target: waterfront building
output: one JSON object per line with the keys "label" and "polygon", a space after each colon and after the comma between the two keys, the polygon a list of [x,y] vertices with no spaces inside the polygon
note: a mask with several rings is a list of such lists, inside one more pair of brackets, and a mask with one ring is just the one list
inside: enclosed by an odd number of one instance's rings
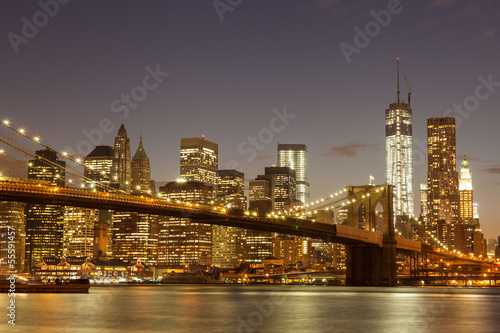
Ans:
{"label": "waterfront building", "polygon": [[[35,204],[26,204],[26,221],[25,262],[31,272],[34,264],[44,257],[52,256],[61,257],[63,250],[64,206],[55,205]],[[65,187],[65,162],[59,160],[55,151],[48,149],[36,151],[36,158],[29,161],[28,172],[28,178],[33,180],[42,181],[54,186]]]}
{"label": "waterfront building", "polygon": [[[0,275],[7,274],[8,271],[12,271],[23,272],[25,265],[25,241],[26,235],[25,228],[24,203],[5,201],[0,201]],[[13,244],[14,253],[12,253],[12,249],[8,244]],[[12,268],[10,268],[9,261],[14,263]],[[13,262],[12,254],[16,255]]]}
{"label": "waterfront building", "polygon": [[95,226],[99,221],[99,210],[90,208],[72,207],[68,206],[64,208],[63,248],[63,255],[66,256],[92,257],[94,250],[94,230]]}
{"label": "waterfront building", "polygon": [[158,228],[158,217],[154,215],[144,214],[132,212],[114,212],[112,218],[113,222],[112,235],[112,250],[114,258],[125,261],[132,262],[139,260],[149,266],[155,266],[157,262]]}
{"label": "waterfront building", "polygon": [[[197,223],[191,222],[189,218],[169,217],[164,217],[159,220],[158,241],[158,268],[165,268],[182,267],[188,265],[212,265],[212,226],[207,224]],[[161,197],[171,201],[189,202],[195,204],[202,204],[209,205],[213,200],[213,187],[198,181],[188,181],[181,179],[175,182],[170,182],[159,188],[159,193]]]}

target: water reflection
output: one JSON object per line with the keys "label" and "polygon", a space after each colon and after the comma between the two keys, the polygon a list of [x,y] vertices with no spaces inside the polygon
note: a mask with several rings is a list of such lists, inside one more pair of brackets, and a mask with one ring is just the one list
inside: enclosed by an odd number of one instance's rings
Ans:
{"label": "water reflection", "polygon": [[[39,332],[196,332],[374,332],[498,332],[500,305],[500,289],[448,288],[363,288],[304,286],[176,286],[142,286],[92,287],[89,294],[30,294],[17,297],[17,330]],[[5,321],[0,324],[0,331],[4,332],[10,329]],[[2,295],[3,305],[7,299],[7,295]]]}

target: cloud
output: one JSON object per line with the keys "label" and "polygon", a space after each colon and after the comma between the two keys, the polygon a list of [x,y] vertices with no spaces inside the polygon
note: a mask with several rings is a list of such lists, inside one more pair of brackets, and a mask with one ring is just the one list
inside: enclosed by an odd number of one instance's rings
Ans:
{"label": "cloud", "polygon": [[500,166],[495,166],[497,167],[492,167],[484,169],[482,170],[488,173],[495,174],[500,174]]}
{"label": "cloud", "polygon": [[380,150],[384,147],[384,143],[379,143],[371,144],[361,143],[358,141],[352,141],[340,146],[331,147],[329,151],[323,154],[324,156],[337,157],[349,157],[347,158],[356,157],[360,152],[367,151]]}

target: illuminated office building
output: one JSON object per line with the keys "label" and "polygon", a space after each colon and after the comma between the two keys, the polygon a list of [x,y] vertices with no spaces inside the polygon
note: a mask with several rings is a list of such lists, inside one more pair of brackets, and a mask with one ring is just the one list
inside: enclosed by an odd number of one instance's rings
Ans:
{"label": "illuminated office building", "polygon": [[[84,158],[84,173],[85,177],[90,178],[92,182],[89,186],[106,191],[112,191],[112,187],[117,187],[113,179],[113,169],[114,149],[110,146],[96,146],[92,152]],[[93,255],[95,258],[100,257],[105,257],[112,254],[112,211],[101,209],[91,212],[86,210],[81,212],[82,216],[88,216],[90,220],[81,222],[89,227],[93,222]],[[98,219],[96,222],[93,218],[97,212]]]}
{"label": "illuminated office building", "polygon": [[[158,237],[158,268],[177,267],[184,267],[187,265],[212,265],[212,226],[207,224],[195,223],[190,222],[189,218],[169,217],[162,217],[159,222]],[[159,195],[163,198],[173,201],[189,202],[195,204],[210,204],[213,199],[213,187],[197,181],[185,181],[184,179],[174,182],[170,182],[159,188]]]}
{"label": "illuminated office building", "polygon": [[[25,240],[26,236],[25,229],[24,203],[5,201],[0,201],[0,271],[0,275],[5,274],[9,271],[13,271],[22,272],[25,266]],[[9,263],[13,258],[15,262],[13,269],[10,268]],[[13,243],[14,254],[8,245]],[[13,255],[15,255],[15,258],[9,257]]]}
{"label": "illuminated office building", "polygon": [[113,220],[112,227],[112,250],[114,258],[135,263],[138,260],[149,266],[156,266],[157,262],[158,226],[158,217],[154,215],[144,214],[132,212],[114,212],[112,219]]}
{"label": "illuminated office building", "polygon": [[[214,266],[222,268],[233,268],[238,266],[244,262],[245,246],[245,240],[246,230],[240,228],[216,225],[212,225],[213,234],[212,241],[212,253]],[[216,202],[220,205],[223,205],[229,209],[246,210],[246,198],[244,195],[244,174],[236,170],[218,170],[218,189]]]}
{"label": "illuminated office building", "polygon": [[459,184],[460,206],[460,220],[473,220],[473,189],[472,184],[471,171],[469,167],[465,155],[460,170]]}
{"label": "illuminated office building", "polygon": [[[295,171],[288,167],[280,167],[273,166],[265,168],[265,176],[272,177],[272,190],[273,210],[278,211],[283,210],[286,205],[292,205],[296,200],[296,175]],[[260,176],[259,176],[261,178],[265,178]]]}
{"label": "illuminated office building", "polygon": [[296,200],[301,201],[305,205],[309,204],[309,183],[307,179],[307,147],[303,144],[278,144],[278,167],[288,167],[296,172]]}
{"label": "illuminated office building", "polygon": [[[31,270],[36,263],[43,257],[61,257],[63,252],[64,207],[56,205],[27,204],[26,209],[26,239],[25,246],[26,264]],[[48,149],[36,151],[36,158],[29,161],[28,174],[28,178],[40,181],[44,181],[54,186],[64,187],[65,183],[65,162],[58,160],[56,151]]]}
{"label": "illuminated office building", "polygon": [[84,177],[91,179],[94,183],[89,186],[93,187],[105,189],[109,189],[109,187],[112,183],[112,172],[113,158],[114,154],[113,147],[109,146],[96,146],[94,150],[84,158]]}
{"label": "illuminated office building", "polygon": [[64,207],[64,214],[63,245],[63,254],[66,256],[93,257],[94,237],[94,230],[95,224],[99,222],[99,210],[95,209],[75,207]]}
{"label": "illuminated office building", "polygon": [[130,191],[131,181],[131,160],[130,141],[127,136],[127,132],[124,126],[123,120],[117,135],[115,138],[114,149],[114,153],[112,163],[112,180],[113,184],[121,189],[126,191]]}
{"label": "illuminated office building", "polygon": [[312,250],[311,240],[307,238],[297,236],[293,236],[279,235],[278,238],[273,241],[273,257],[279,259],[283,260],[283,266],[294,265],[298,263],[298,262],[302,262],[306,267],[310,267],[310,258]]}
{"label": "illuminated office building", "polygon": [[394,186],[394,212],[395,216],[406,214],[412,217],[414,213],[413,200],[413,161],[412,138],[412,110],[410,106],[410,93],[408,96],[408,104],[400,99],[399,82],[399,57],[397,63],[397,97],[395,102],[391,103],[385,114],[386,126],[386,184]]}
{"label": "illuminated office building", "polygon": [[[272,197],[273,191],[273,176],[266,176],[262,175],[253,180],[249,180],[249,210],[256,211],[260,216],[264,216],[273,210],[273,202]],[[252,265],[261,265],[262,260],[273,256],[273,233],[254,230],[247,230],[246,239],[245,261]]]}
{"label": "illuminated office building", "polygon": [[[217,182],[218,178],[217,174],[218,170],[218,144],[205,140],[204,135],[200,138],[181,138],[180,165],[180,177],[188,181],[199,181],[212,186],[216,189]],[[215,196],[215,192],[212,194]]]}
{"label": "illuminated office building", "polygon": [[131,176],[132,186],[131,190],[133,194],[151,194],[152,192],[151,186],[150,167],[150,162],[144,148],[141,134],[139,146],[137,150],[134,156],[133,156],[131,165],[132,169]]}
{"label": "illuminated office building", "polygon": [[460,205],[458,183],[458,174],[456,170],[456,143],[455,120],[452,116],[442,118],[427,118],[427,125],[428,147],[428,201],[429,217],[428,222],[432,224],[436,224],[438,220],[443,220],[447,223],[455,223],[460,221]]}
{"label": "illuminated office building", "polygon": [[427,221],[428,213],[428,202],[427,197],[428,187],[426,183],[422,183],[421,185],[420,183],[420,205],[421,211],[420,216],[421,216],[424,223],[428,222]]}

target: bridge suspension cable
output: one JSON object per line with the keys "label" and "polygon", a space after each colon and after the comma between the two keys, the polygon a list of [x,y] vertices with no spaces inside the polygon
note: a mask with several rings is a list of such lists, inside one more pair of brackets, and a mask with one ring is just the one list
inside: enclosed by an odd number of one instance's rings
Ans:
{"label": "bridge suspension cable", "polygon": [[[100,189],[109,191],[126,193],[126,192],[110,186],[104,183],[93,180],[73,170],[67,166],[62,166],[42,156],[37,155],[31,151],[16,143],[13,139],[11,140],[5,136],[0,136],[0,141],[7,145],[15,151],[25,155],[30,158],[41,160],[43,162],[60,170],[64,170],[67,175],[71,175],[77,180],[82,181],[81,186],[85,188],[85,184],[97,184]],[[4,120],[2,123],[4,127],[10,130],[17,135],[28,140],[29,141],[46,149],[53,151],[63,159],[66,159],[79,166],[83,166],[82,162],[80,158],[72,158],[66,152],[61,153],[49,146],[42,143],[39,136],[32,137],[27,134],[24,128],[17,129],[10,125],[10,121]],[[18,164],[20,163],[26,166],[26,170],[31,166],[29,162],[15,157],[5,151],[4,151],[3,155],[15,160]],[[73,183],[72,179],[69,179],[69,183]]]}

